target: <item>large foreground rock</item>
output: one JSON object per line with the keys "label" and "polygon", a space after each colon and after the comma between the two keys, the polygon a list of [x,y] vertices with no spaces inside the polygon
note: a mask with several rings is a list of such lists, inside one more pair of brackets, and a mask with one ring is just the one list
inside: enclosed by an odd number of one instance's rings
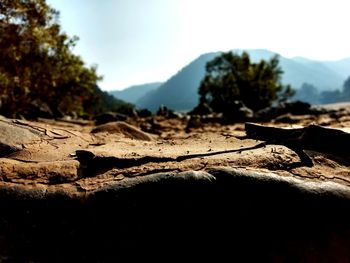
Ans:
{"label": "large foreground rock", "polygon": [[[103,126],[101,132],[91,133],[93,127],[55,122],[50,124],[8,120],[2,121],[0,127],[4,132],[0,136],[1,143],[16,148],[13,152],[0,158],[0,262],[111,262],[140,261],[219,262],[350,262],[350,186],[349,157],[344,149],[323,152],[324,147],[306,147],[307,133],[300,136],[296,132],[304,130],[271,130],[277,132],[270,141],[271,132],[263,133],[263,138],[256,136],[271,129],[250,124],[246,125],[247,131],[243,132],[243,125],[221,127],[209,126],[210,130],[200,129],[185,133],[178,128],[176,120],[172,119],[167,125],[174,127],[174,133],[169,132],[151,140],[139,140],[126,134],[124,129],[116,129],[114,124]],[[298,149],[302,150],[312,162],[310,166],[306,166]],[[285,140],[285,134],[293,133],[299,143],[295,149],[295,141]],[[331,130],[339,136],[348,141],[348,134]],[[276,134],[283,134],[276,140]],[[181,123],[183,131],[186,123]],[[318,142],[322,145],[323,137]]]}
{"label": "large foreground rock", "polygon": [[350,257],[350,217],[348,212],[350,208],[350,191],[348,187],[332,182],[309,182],[289,177],[282,177],[269,173],[261,173],[240,169],[218,168],[200,172],[192,171],[177,173],[161,173],[126,179],[85,195],[73,197],[68,195],[63,190],[48,191],[39,187],[2,187],[0,193],[0,241],[2,260],[15,259],[20,261],[49,262],[115,262],[119,259],[136,260],[201,260],[210,259],[219,262],[226,260],[242,262],[315,262],[347,262]]}

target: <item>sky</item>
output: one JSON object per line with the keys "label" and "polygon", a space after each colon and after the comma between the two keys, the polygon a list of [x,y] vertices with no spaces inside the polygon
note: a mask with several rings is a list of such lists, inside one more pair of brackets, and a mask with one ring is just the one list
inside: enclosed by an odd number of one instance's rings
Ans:
{"label": "sky", "polygon": [[165,81],[201,54],[209,52],[226,51],[233,49],[268,49],[287,57],[300,56],[317,60],[335,60],[350,57],[350,37],[348,33],[350,0],[47,0],[48,4],[59,11],[62,30],[70,36],[78,36],[79,40],[73,52],[82,57],[87,66],[98,65],[98,73],[104,77],[99,86],[104,90],[118,90],[134,85],[160,81]]}

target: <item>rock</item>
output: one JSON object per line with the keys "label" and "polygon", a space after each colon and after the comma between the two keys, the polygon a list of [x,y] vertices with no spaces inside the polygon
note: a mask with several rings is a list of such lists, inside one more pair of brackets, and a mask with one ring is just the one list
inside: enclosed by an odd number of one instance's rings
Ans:
{"label": "rock", "polygon": [[296,124],[306,120],[310,122],[311,122],[317,119],[316,118],[314,115],[295,115],[288,113],[289,114],[284,114],[277,117],[274,120],[275,123],[281,123],[292,124]]}
{"label": "rock", "polygon": [[212,114],[213,112],[213,111],[210,106],[206,103],[201,103],[197,105],[193,110],[188,113],[191,115],[200,115],[200,116]]}
{"label": "rock", "polygon": [[[84,126],[93,125],[93,121],[81,119],[75,118],[70,117],[72,116],[68,116],[66,115],[61,118],[57,118],[57,121],[64,122],[71,124],[76,124],[82,126]],[[48,119],[44,119],[38,118],[38,120],[45,122],[50,122],[50,120]]]}
{"label": "rock", "polygon": [[313,163],[309,155],[304,151],[314,151],[326,154],[330,154],[335,156],[338,158],[343,158],[346,162],[350,160],[348,150],[350,147],[350,134],[339,129],[327,128],[317,125],[312,124],[304,128],[292,128],[288,129],[261,125],[252,123],[246,123],[245,127],[247,138],[254,139],[263,140],[265,141],[264,145],[268,144],[283,145],[296,152],[301,161],[301,164],[307,166],[312,167]]}
{"label": "rock", "polygon": [[151,136],[135,127],[131,125],[124,122],[118,122],[120,121],[116,122],[111,122],[101,125],[98,126],[91,131],[91,133],[102,133],[100,132],[117,133],[122,134],[129,138],[140,140],[150,141],[153,140]]}
{"label": "rock", "polygon": [[19,182],[30,179],[37,184],[61,184],[69,182],[75,182],[79,177],[79,162],[75,160],[66,161],[44,162],[27,162],[29,163],[23,162],[17,163],[14,161],[5,160],[0,159],[0,174],[4,177],[8,179],[6,180],[13,183],[16,182],[21,183]]}
{"label": "rock", "polygon": [[232,102],[227,102],[227,107],[224,112],[223,111],[225,120],[229,122],[246,121],[254,117],[254,112],[249,108],[241,101],[236,100]]}
{"label": "rock", "polygon": [[[48,105],[48,104],[39,100],[35,100],[31,102],[31,106],[29,111],[25,113],[25,117],[29,119],[37,119],[38,117],[45,118],[54,118],[55,116],[55,115]],[[56,114],[57,116],[58,112],[58,110]]]}
{"label": "rock", "polygon": [[224,124],[228,122],[222,113],[213,113],[211,114],[201,116],[201,118],[200,119],[202,123],[215,123]]}
{"label": "rock", "polygon": [[53,257],[60,262],[74,261],[111,262],[135,260],[164,259],[164,253],[179,261],[183,258],[202,261],[211,257],[221,262],[228,258],[236,262],[283,262],[296,257],[302,262],[346,262],[350,255],[350,228],[349,224],[350,194],[349,188],[335,183],[306,181],[295,178],[278,176],[272,173],[264,173],[243,169],[213,168],[206,171],[164,172],[120,180],[85,195],[81,192],[79,196],[70,196],[64,191],[59,191],[55,188],[39,186],[31,189],[22,187],[0,188],[0,242],[7,244],[0,250],[0,255],[14,261],[51,262]]}
{"label": "rock", "polygon": [[315,114],[314,110],[311,109],[311,105],[308,103],[300,101],[295,101],[293,102],[285,102],[281,103],[276,106],[272,106],[261,110],[256,113],[256,115],[257,119],[266,120],[271,120],[281,115],[289,114],[298,115],[302,115]]}
{"label": "rock", "polygon": [[190,112],[189,114],[193,116],[197,115],[201,116],[202,121],[206,123],[214,122],[223,123],[228,124],[226,123],[231,123],[241,121],[246,121],[252,119],[254,116],[254,112],[250,109],[241,101],[236,100],[232,102],[227,102],[224,110],[223,108],[223,112],[218,113],[214,113],[210,106],[206,103],[201,103]]}
{"label": "rock", "polygon": [[166,118],[172,119],[173,118],[180,118],[183,116],[179,113],[175,112],[172,110],[167,108],[166,106],[162,105],[161,105],[158,110],[156,114],[156,115],[165,117]]}
{"label": "rock", "polygon": [[96,126],[97,125],[99,125],[104,124],[109,122],[122,121],[126,121],[128,117],[126,115],[114,112],[107,112],[97,116],[95,119]]}
{"label": "rock", "polygon": [[188,134],[191,130],[191,129],[195,128],[195,129],[203,127],[203,122],[202,124],[201,117],[198,115],[190,115],[190,119],[188,120],[185,130]]}
{"label": "rock", "polygon": [[24,125],[16,124],[9,120],[1,119],[0,122],[0,157],[3,157],[15,152],[20,151],[23,147],[23,145],[30,143],[36,140],[39,140],[42,133],[36,130]]}
{"label": "rock", "polygon": [[[28,130],[30,139],[12,143],[24,148],[18,152],[0,159],[0,262],[119,262],[159,260],[194,261],[205,261],[223,262],[229,260],[236,262],[346,262],[350,257],[350,218],[349,141],[349,134],[345,133],[350,125],[328,129],[314,125],[287,130],[289,125],[269,127],[254,124],[246,125],[246,134],[251,139],[238,140],[243,138],[243,124],[225,125],[207,125],[188,134],[184,133],[186,121],[155,116],[155,124],[166,132],[152,141],[139,141],[122,138],[117,134],[129,131],[132,138],[136,128],[125,123],[121,124],[109,123],[96,128],[100,134],[90,134],[92,127],[73,125],[62,122],[49,123],[0,120],[5,131]],[[313,161],[314,167],[300,166],[300,159],[291,142],[305,151]]]}
{"label": "rock", "polygon": [[162,133],[163,127],[156,121],[154,117],[150,117],[152,118],[148,118],[146,122],[141,123],[140,127],[142,131],[153,134],[157,135],[161,135]]}
{"label": "rock", "polygon": [[138,110],[137,113],[138,117],[143,118],[151,117],[152,116],[152,112],[150,110],[146,109],[140,109],[142,110]]}

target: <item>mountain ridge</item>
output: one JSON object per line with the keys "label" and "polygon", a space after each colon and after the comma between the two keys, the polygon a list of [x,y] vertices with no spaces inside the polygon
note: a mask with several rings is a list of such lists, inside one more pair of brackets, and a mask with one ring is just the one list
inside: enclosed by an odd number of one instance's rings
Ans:
{"label": "mountain ridge", "polygon": [[[262,59],[267,60],[275,55],[279,56],[280,65],[284,73],[282,76],[282,84],[291,84],[293,88],[298,89],[305,83],[311,84],[318,88],[320,91],[337,89],[341,88],[345,80],[350,74],[350,57],[335,61],[321,61],[300,57],[287,58],[275,52],[265,49],[235,49],[230,51],[240,54],[244,51],[248,52],[252,61],[257,62]],[[147,108],[155,112],[161,104],[175,110],[182,111],[190,110],[198,104],[198,88],[204,76],[206,63],[222,53],[222,51],[205,53],[201,55],[185,66],[158,87],[148,92],[134,100],[133,103],[139,108]]]}
{"label": "mountain ridge", "polygon": [[131,103],[135,103],[136,101],[142,97],[147,93],[157,88],[164,83],[162,82],[153,82],[151,83],[147,83],[135,85],[133,85],[124,89],[120,90],[113,90],[109,92],[112,95],[118,98]]}

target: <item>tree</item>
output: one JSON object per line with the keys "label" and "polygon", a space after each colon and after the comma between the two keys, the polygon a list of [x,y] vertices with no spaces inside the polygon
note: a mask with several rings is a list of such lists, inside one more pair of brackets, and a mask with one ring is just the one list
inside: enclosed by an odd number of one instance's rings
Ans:
{"label": "tree", "polygon": [[70,37],[62,31],[58,23],[59,13],[48,5],[45,0],[0,0],[0,114],[12,117],[20,115],[32,117],[34,108],[38,105],[45,105],[55,116],[61,113],[66,114],[73,112],[79,115],[84,115],[87,107],[92,107],[88,104],[93,101],[97,91],[96,86],[101,77],[97,73],[97,66],[87,67],[80,56],[75,55],[72,51],[78,39],[77,37]]}
{"label": "tree", "polygon": [[285,100],[294,94],[290,86],[285,86],[280,83],[282,71],[279,65],[279,61],[277,55],[268,61],[262,60],[258,63],[252,63],[248,54],[245,52],[240,55],[229,52],[222,54],[206,64],[206,73],[199,87],[200,104],[206,103],[216,112],[221,112],[228,115],[232,113],[230,109],[237,100],[241,101],[248,107],[255,111],[271,106],[272,102]]}
{"label": "tree", "polygon": [[350,75],[345,81],[343,85],[343,92],[342,90],[343,95],[343,99],[348,100],[346,101],[350,100]]}
{"label": "tree", "polygon": [[85,112],[88,116],[94,116],[109,111],[121,113],[127,115],[134,115],[134,110],[135,106],[131,104],[116,98],[112,95],[107,92],[101,90],[96,86],[95,86],[93,94],[89,99],[84,101],[83,107]]}
{"label": "tree", "polygon": [[327,90],[320,93],[320,103],[323,104],[335,103],[341,101],[342,101],[342,92],[339,90]]}
{"label": "tree", "polygon": [[310,103],[311,104],[318,104],[320,101],[320,95],[319,91],[314,85],[307,83],[303,83],[300,89],[296,91],[296,93],[294,97],[293,98],[294,100],[298,100]]}

